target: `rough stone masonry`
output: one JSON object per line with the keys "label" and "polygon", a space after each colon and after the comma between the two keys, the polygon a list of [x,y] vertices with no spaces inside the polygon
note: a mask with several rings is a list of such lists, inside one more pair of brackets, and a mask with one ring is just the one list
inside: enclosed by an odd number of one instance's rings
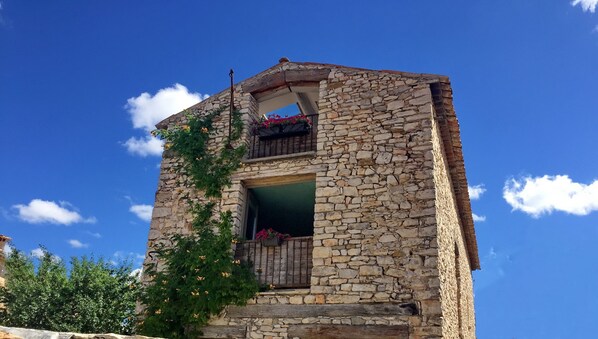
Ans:
{"label": "rough stone masonry", "polygon": [[[306,289],[276,290],[261,293],[244,308],[231,307],[206,330],[205,335],[251,338],[475,338],[475,322],[471,271],[480,267],[467,187],[458,124],[452,103],[452,92],[448,78],[444,76],[387,71],[377,71],[327,64],[290,62],[282,58],[280,63],[234,86],[235,106],[240,109],[247,127],[244,142],[251,146],[251,125],[259,116],[259,104],[265,93],[272,97],[278,90],[295,86],[314,86],[317,91],[317,142],[315,151],[267,158],[247,159],[233,177],[233,184],[225,190],[218,209],[233,211],[236,233],[242,234],[245,221],[247,187],[256,183],[313,180],[316,186],[314,208],[311,284]],[[173,170],[180,159],[165,150],[163,157],[148,241],[148,252],[171,234],[189,232],[190,216],[185,196],[202,199],[201,193],[188,191],[181,183],[185,178]],[[228,105],[230,93],[227,89],[189,108],[195,114],[202,114],[215,108]],[[228,128],[228,113],[215,122],[219,132],[213,140],[213,146],[220,144]],[[168,128],[185,123],[185,115],[178,113],[159,123],[157,128]]]}

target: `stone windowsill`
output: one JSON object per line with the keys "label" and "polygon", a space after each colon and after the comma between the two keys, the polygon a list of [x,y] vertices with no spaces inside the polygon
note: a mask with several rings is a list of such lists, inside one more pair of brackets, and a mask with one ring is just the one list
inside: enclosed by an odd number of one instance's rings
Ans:
{"label": "stone windowsill", "polygon": [[269,291],[260,292],[256,295],[259,296],[272,296],[291,295],[307,295],[311,292],[309,288],[303,288],[301,289],[285,289]]}
{"label": "stone windowsill", "polygon": [[270,161],[289,159],[295,158],[306,157],[315,157],[317,152],[313,151],[309,151],[307,152],[303,152],[291,154],[281,155],[276,156],[264,157],[252,159],[246,159],[241,162],[245,163],[252,163]]}

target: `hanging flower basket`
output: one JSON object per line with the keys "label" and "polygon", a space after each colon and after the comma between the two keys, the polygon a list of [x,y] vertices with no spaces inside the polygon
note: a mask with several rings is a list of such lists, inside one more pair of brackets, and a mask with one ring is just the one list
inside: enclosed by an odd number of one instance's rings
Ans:
{"label": "hanging flower basket", "polygon": [[271,247],[280,246],[284,240],[290,238],[290,234],[284,234],[274,230],[271,228],[261,230],[261,231],[256,234],[256,239],[261,241],[262,246],[267,247]]}
{"label": "hanging flower basket", "polygon": [[265,247],[274,247],[282,245],[283,239],[279,238],[275,237],[277,238],[273,238],[265,239],[261,240],[261,245]]}
{"label": "hanging flower basket", "polygon": [[273,115],[267,119],[263,120],[256,125],[256,134],[263,140],[273,139],[308,134],[311,128],[312,122],[308,117],[302,115],[298,115],[290,117],[281,117],[277,115]]}
{"label": "hanging flower basket", "polygon": [[281,138],[300,135],[304,135],[308,134],[310,130],[310,126],[306,123],[302,122],[297,124],[291,125],[277,125],[269,127],[258,127],[257,132],[260,138],[264,140]]}

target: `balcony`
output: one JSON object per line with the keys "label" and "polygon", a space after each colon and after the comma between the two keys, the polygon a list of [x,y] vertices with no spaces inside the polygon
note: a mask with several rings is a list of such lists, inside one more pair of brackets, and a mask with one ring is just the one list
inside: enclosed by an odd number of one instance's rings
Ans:
{"label": "balcony", "polygon": [[255,159],[267,157],[280,156],[306,152],[316,151],[317,138],[318,114],[306,115],[312,121],[312,126],[308,133],[301,135],[291,135],[268,139],[261,137],[255,133],[250,136],[249,145],[249,150],[248,159]]}
{"label": "balcony", "polygon": [[296,237],[285,240],[280,246],[270,247],[263,246],[259,240],[249,240],[238,244],[236,249],[235,258],[251,263],[255,274],[258,280],[261,285],[273,285],[275,289],[294,288],[305,288],[310,286],[312,263],[313,237],[309,236],[305,237]]}

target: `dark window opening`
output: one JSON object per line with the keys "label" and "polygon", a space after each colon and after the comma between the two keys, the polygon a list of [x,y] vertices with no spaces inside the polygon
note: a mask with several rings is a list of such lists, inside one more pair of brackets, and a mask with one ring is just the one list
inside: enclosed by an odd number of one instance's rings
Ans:
{"label": "dark window opening", "polygon": [[247,208],[244,237],[248,240],[255,240],[255,234],[261,230],[271,228],[279,232],[288,234],[292,237],[313,236],[313,230],[315,195],[315,182],[306,182],[283,185],[259,187],[248,189]]}

